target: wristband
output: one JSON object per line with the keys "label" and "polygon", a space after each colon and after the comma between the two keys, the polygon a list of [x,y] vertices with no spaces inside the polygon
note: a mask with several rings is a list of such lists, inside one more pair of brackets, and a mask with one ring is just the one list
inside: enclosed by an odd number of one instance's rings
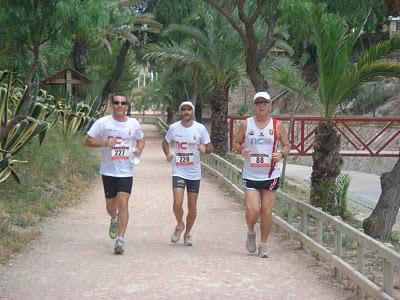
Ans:
{"label": "wristband", "polygon": [[281,153],[283,158],[286,158],[288,156],[286,155],[285,154],[281,149],[280,153]]}

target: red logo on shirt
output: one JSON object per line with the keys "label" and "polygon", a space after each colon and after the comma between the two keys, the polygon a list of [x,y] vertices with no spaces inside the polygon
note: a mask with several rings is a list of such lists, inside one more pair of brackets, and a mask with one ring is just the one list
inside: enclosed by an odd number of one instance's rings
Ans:
{"label": "red logo on shirt", "polygon": [[187,142],[174,142],[176,143],[176,147],[179,149],[186,150],[187,148]]}

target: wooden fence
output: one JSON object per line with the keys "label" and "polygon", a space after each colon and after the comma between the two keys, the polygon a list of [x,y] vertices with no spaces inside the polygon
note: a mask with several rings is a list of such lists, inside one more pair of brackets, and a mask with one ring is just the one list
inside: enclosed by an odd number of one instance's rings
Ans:
{"label": "wooden fence", "polygon": [[[394,277],[400,266],[400,254],[391,249],[384,244],[368,236],[337,218],[326,213],[321,210],[278,190],[277,195],[277,208],[273,216],[273,222],[288,233],[290,237],[299,240],[303,247],[311,249],[319,257],[330,263],[334,268],[335,275],[338,280],[345,276],[355,284],[360,294],[365,294],[376,299],[394,299]],[[202,164],[205,170],[221,179],[235,192],[243,197],[241,170],[229,162],[214,154],[202,155]],[[366,266],[367,256],[374,261],[382,263],[381,268],[373,268],[379,274],[374,281]],[[344,255],[345,250],[357,254],[353,255]]]}

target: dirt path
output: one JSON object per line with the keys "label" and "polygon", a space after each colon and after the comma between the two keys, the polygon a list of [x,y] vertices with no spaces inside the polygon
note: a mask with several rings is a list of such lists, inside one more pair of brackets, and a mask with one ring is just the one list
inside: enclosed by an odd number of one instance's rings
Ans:
{"label": "dirt path", "polygon": [[12,261],[9,267],[0,267],[0,299],[188,299],[269,299],[348,299],[352,296],[329,283],[333,279],[317,275],[313,259],[272,237],[270,244],[271,258],[261,259],[254,255],[247,254],[244,248],[246,228],[241,205],[235,202],[209,179],[203,179],[199,199],[198,217],[193,232],[194,247],[185,247],[181,242],[173,246],[168,240],[175,224],[172,212],[171,170],[161,151],[161,137],[157,129],[150,125],[144,125],[147,143],[142,160],[136,171],[133,194],[130,201],[131,216],[126,237],[124,256],[113,255],[113,242],[107,235],[109,221],[104,208],[103,192],[100,180],[96,181],[89,193],[84,197],[79,205],[67,209],[57,217],[46,222],[42,237],[31,244],[30,249]]}

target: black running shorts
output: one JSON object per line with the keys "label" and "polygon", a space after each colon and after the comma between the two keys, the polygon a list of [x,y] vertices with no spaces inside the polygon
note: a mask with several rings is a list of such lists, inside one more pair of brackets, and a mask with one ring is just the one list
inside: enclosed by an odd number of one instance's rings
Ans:
{"label": "black running shorts", "polygon": [[114,177],[110,176],[102,175],[103,185],[106,199],[108,198],[112,198],[116,196],[118,192],[124,192],[130,194],[132,190],[133,178],[134,177]]}
{"label": "black running shorts", "polygon": [[279,188],[280,178],[278,178],[280,177],[272,179],[263,181],[256,181],[247,179],[243,179],[244,186],[246,190],[256,190],[263,189],[275,191],[276,190]]}
{"label": "black running shorts", "polygon": [[199,193],[200,185],[200,180],[189,180],[181,177],[175,176],[173,176],[172,179],[172,184],[173,188],[180,188],[185,189],[185,185],[188,192],[197,193]]}

